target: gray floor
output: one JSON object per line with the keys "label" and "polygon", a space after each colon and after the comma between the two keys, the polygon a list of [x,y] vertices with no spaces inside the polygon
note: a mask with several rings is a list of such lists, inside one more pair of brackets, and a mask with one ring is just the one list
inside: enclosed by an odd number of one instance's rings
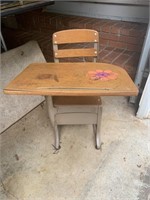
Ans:
{"label": "gray floor", "polygon": [[48,116],[46,110],[45,103],[39,106],[7,130],[1,136],[1,178],[0,199],[5,200],[95,200],[150,200],[150,120],[143,120],[137,119],[134,115],[134,108],[127,103],[127,99],[123,97],[104,97],[103,102],[102,139],[103,143],[101,151],[94,148],[94,139],[91,126],[63,126],[61,130],[62,135],[61,142],[61,150],[57,153],[53,147],[53,132],[49,123]]}

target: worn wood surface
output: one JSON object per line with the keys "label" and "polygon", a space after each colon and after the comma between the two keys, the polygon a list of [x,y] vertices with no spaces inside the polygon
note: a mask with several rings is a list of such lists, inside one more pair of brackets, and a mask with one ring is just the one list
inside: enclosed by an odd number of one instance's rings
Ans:
{"label": "worn wood surface", "polygon": [[99,35],[97,31],[89,29],[69,29],[71,30],[66,30],[55,32],[53,35],[53,43],[56,44],[77,43],[90,42],[94,43],[92,42],[97,42],[98,44],[99,40]]}
{"label": "worn wood surface", "polygon": [[101,103],[101,98],[98,96],[93,96],[95,97],[89,96],[66,96],[68,97],[64,96],[54,96],[53,99],[54,106],[57,105],[101,105],[102,101]]}
{"label": "worn wood surface", "polygon": [[[19,94],[17,95],[24,94],[42,95],[69,96],[99,96],[97,95],[104,96],[129,96],[138,94],[138,90],[137,88],[125,70],[119,67],[110,64],[100,63],[34,63],[30,65],[12,81],[9,84],[4,90],[4,94]],[[87,77],[88,71],[95,70],[99,70],[111,70],[114,72],[118,73],[118,78],[114,80],[103,81],[99,80],[92,80]]]}
{"label": "worn wood surface", "polygon": [[[69,30],[65,30],[56,32],[53,34],[52,42],[53,40],[53,45],[54,57],[55,61],[58,61],[59,58],[84,57],[93,57],[93,58],[97,57],[98,49],[99,38],[99,34],[97,31],[89,29],[73,29]],[[79,48],[72,46],[75,48],[68,48],[70,47],[64,49],[60,48],[60,45],[63,44],[77,44],[75,43],[84,44],[91,44],[93,45],[92,49],[91,47],[82,48],[84,47],[79,45]]]}
{"label": "worn wood surface", "polygon": [[93,48],[89,48],[85,49],[70,49],[56,50],[54,53],[55,58],[63,58],[78,57],[97,57],[97,50]]}

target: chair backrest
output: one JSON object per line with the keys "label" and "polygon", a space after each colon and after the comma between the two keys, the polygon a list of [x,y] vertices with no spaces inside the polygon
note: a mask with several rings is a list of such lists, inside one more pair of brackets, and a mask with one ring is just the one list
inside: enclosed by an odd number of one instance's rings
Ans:
{"label": "chair backrest", "polygon": [[[85,62],[85,58],[90,57],[92,58],[92,61],[96,62],[96,60],[98,53],[99,35],[97,31],[88,29],[69,29],[71,30],[66,30],[55,32],[53,35],[53,42],[54,60],[55,62],[59,62],[61,58],[77,58],[82,57],[84,60]],[[74,46],[70,46],[73,44],[74,44]],[[76,46],[75,48],[73,47]]]}

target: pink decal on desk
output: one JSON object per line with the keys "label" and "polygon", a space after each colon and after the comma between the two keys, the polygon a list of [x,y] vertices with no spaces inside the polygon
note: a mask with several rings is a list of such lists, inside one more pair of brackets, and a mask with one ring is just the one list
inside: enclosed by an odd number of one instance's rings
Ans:
{"label": "pink decal on desk", "polygon": [[117,79],[118,74],[117,73],[110,70],[103,70],[105,71],[101,70],[97,70],[93,71],[88,71],[87,75],[90,79],[95,80],[103,80],[104,81]]}

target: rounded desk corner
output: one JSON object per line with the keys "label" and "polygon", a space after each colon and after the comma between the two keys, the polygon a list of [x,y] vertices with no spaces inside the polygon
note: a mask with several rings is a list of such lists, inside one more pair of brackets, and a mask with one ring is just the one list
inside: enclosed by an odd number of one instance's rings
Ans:
{"label": "rounded desk corner", "polygon": [[5,94],[9,94],[7,90],[8,89],[3,89],[3,93]]}
{"label": "rounded desk corner", "polygon": [[138,96],[139,92],[139,90],[136,86],[136,89],[135,96]]}

